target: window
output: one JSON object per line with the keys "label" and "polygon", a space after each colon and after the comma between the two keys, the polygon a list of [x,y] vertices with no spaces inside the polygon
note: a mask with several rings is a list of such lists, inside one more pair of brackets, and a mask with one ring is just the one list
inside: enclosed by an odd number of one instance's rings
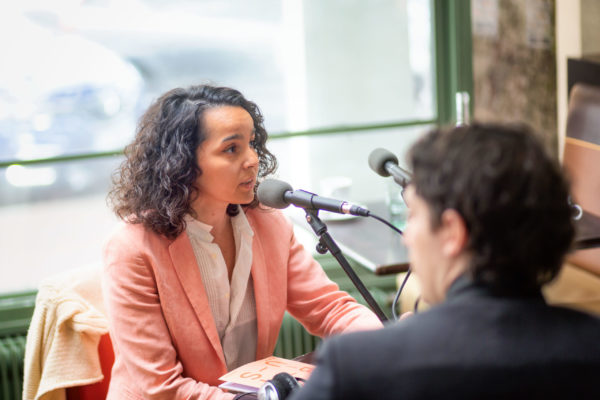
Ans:
{"label": "window", "polygon": [[[211,83],[235,87],[258,104],[265,116],[266,128],[272,135],[271,147],[280,160],[280,175],[298,187],[317,190],[319,180],[330,175],[345,175],[353,177],[353,197],[364,202],[381,192],[374,174],[368,170],[366,157],[371,149],[380,145],[400,154],[427,126],[453,119],[453,92],[470,88],[460,80],[461,63],[471,58],[459,52],[471,42],[460,42],[459,19],[468,17],[469,1],[382,0],[365,2],[354,0],[260,0],[256,1],[182,0],[66,0],[52,1],[31,0],[0,5],[0,44],[4,54],[0,69],[0,207],[2,264],[40,276],[54,270],[99,261],[101,243],[115,222],[104,202],[112,171],[118,166],[120,149],[131,140],[137,119],[153,98],[173,87],[201,83]],[[15,279],[0,291],[25,288],[31,281]]]}

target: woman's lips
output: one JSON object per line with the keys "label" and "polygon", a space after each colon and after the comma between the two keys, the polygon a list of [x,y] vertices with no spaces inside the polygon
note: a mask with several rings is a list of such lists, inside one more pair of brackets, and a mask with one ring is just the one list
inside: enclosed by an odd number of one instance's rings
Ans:
{"label": "woman's lips", "polygon": [[255,179],[253,178],[250,179],[241,183],[240,185],[245,188],[248,189],[253,189],[253,188],[255,184]]}

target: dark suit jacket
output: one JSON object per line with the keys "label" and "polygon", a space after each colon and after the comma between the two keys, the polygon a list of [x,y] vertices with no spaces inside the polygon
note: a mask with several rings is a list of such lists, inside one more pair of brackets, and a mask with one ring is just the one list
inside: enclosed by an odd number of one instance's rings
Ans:
{"label": "dark suit jacket", "polygon": [[444,303],[378,331],[344,335],[325,341],[317,353],[318,365],[303,388],[294,393],[292,400],[345,399],[428,399],[551,398],[577,399],[588,398],[600,399],[600,319],[571,310],[546,305],[540,294],[521,296],[494,293],[488,288],[476,285],[463,276],[453,284]]}

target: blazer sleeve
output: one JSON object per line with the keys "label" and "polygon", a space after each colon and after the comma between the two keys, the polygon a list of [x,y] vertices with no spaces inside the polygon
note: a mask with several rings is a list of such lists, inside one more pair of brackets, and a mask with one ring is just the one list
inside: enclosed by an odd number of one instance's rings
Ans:
{"label": "blazer sleeve", "polygon": [[382,328],[382,324],[375,314],[366,307],[360,304],[346,292],[340,291],[338,286],[328,278],[322,268],[304,248],[294,235],[290,220],[285,219],[291,234],[290,235],[288,267],[288,301],[287,308],[291,315],[300,321],[311,334],[323,337],[344,332]]}
{"label": "blazer sleeve", "polygon": [[[108,316],[111,336],[118,360],[124,364],[128,376],[119,378],[127,380],[142,393],[145,399],[232,399],[233,395],[218,388],[182,375],[183,367],[177,356],[167,325],[163,316],[155,278],[152,267],[152,256],[143,244],[136,245],[143,241],[126,234],[128,230],[122,230],[107,243],[104,250],[105,270],[103,276],[103,294]],[[119,377],[113,377],[111,382]]]}

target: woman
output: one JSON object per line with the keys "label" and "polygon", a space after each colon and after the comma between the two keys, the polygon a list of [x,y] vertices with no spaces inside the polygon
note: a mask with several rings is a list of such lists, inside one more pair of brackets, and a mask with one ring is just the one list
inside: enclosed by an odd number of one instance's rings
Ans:
{"label": "woman", "polygon": [[217,388],[218,378],[229,370],[272,354],[284,313],[286,309],[312,333],[321,336],[382,326],[377,318],[328,279],[320,267],[295,239],[290,222],[278,211],[260,206],[256,198],[257,179],[275,171],[276,159],[265,147],[267,136],[259,108],[234,89],[204,85],[169,91],[153,103],[141,119],[135,139],[125,150],[126,158],[114,180],[114,186],[109,196],[115,212],[125,222],[106,244],[103,286],[115,356],[108,399],[231,399],[234,395]]}

